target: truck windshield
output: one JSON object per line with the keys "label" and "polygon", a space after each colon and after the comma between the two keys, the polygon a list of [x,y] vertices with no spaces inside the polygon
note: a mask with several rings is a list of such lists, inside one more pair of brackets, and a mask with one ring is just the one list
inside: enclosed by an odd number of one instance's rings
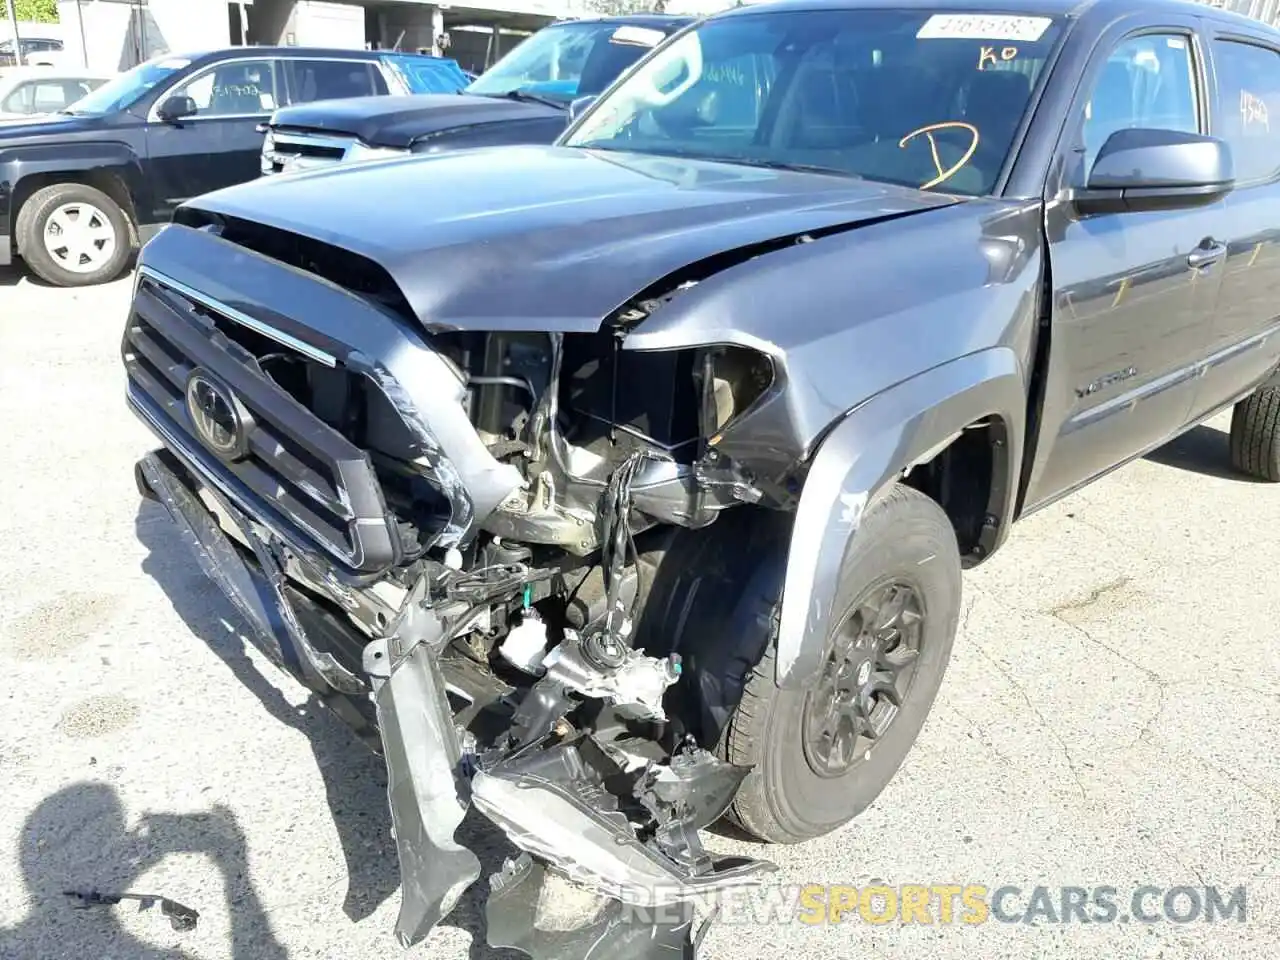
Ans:
{"label": "truck windshield", "polygon": [[983,195],[993,190],[1048,57],[1062,29],[1055,17],[930,11],[875,9],[756,11],[709,20],[657,53],[567,132],[561,143],[566,146],[718,160],[761,166],[818,171],[967,195]]}
{"label": "truck windshield", "polygon": [[78,101],[64,113],[102,115],[126,109],[158,84],[189,65],[191,61],[183,58],[166,56],[145,62],[114,78]]}
{"label": "truck windshield", "polygon": [[421,56],[388,54],[383,59],[398,75],[412,94],[454,93],[468,85],[468,76],[454,59]]}
{"label": "truck windshield", "polygon": [[600,93],[625,69],[665,38],[665,32],[652,28],[608,22],[577,22],[551,25],[530,36],[496,63],[465,90],[472,95],[502,96],[517,92],[548,98],[567,103],[577,97]]}

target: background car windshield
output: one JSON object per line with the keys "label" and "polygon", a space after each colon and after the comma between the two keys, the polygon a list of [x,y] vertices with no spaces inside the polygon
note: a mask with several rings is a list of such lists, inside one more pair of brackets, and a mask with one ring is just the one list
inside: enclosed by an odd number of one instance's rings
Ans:
{"label": "background car windshield", "polygon": [[562,140],[566,145],[787,167],[812,167],[852,176],[967,195],[988,194],[995,184],[1061,26],[1050,17],[883,10],[769,11],[734,15],[705,23],[655,55],[596,107]]}
{"label": "background car windshield", "polygon": [[534,34],[511,51],[467,88],[466,92],[484,95],[501,95],[517,90],[567,102],[577,97],[598,94],[625,69],[634,63],[664,37],[662,32],[648,28],[596,22],[552,25]]}
{"label": "background car windshield", "polygon": [[467,86],[468,77],[455,60],[444,58],[430,58],[419,56],[387,55],[384,60],[398,75],[413,94],[441,93],[453,93]]}
{"label": "background car windshield", "polygon": [[78,114],[104,114],[127,108],[154,87],[188,65],[191,61],[179,58],[162,58],[143,63],[111,80],[72,105],[71,111]]}

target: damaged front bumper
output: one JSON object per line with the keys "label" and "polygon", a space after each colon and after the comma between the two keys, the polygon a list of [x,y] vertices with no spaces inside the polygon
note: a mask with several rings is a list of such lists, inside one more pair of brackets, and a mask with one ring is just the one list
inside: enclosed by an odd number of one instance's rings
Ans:
{"label": "damaged front bumper", "polygon": [[[198,473],[166,448],[145,456],[136,467],[141,493],[163,504],[208,576],[226,593],[275,661],[316,691],[384,755],[388,774],[388,796],[402,877],[402,902],[395,933],[402,946],[418,943],[450,912],[483,871],[479,859],[454,838],[471,805],[505,832],[524,855],[492,878],[487,915],[491,944],[518,948],[539,960],[577,960],[600,956],[646,960],[692,955],[696,938],[690,900],[723,888],[759,883],[775,867],[762,861],[712,856],[702,848],[696,832],[722,815],[745,772],[692,747],[678,753],[669,766],[651,768],[637,777],[625,811],[605,786],[598,761],[605,755],[590,737],[541,749],[474,754],[463,748],[473,738],[459,727],[484,711],[512,710],[511,689],[468,672],[465,659],[449,657],[445,649],[467,622],[465,605],[428,602],[424,578],[418,581],[380,637],[362,637],[342,628],[286,577],[287,554],[271,533],[198,478]],[[600,901],[575,933],[539,926],[549,887],[558,884]],[[682,906],[681,917],[644,920],[644,911],[622,907]],[[637,829],[634,810],[646,811],[648,827]]]}

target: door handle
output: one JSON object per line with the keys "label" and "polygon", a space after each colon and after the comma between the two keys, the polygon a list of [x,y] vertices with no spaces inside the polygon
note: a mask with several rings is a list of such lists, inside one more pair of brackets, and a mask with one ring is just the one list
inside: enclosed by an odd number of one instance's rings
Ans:
{"label": "door handle", "polygon": [[1214,241],[1205,241],[1187,256],[1187,262],[1190,267],[1197,269],[1209,266],[1223,258],[1227,252],[1227,244]]}

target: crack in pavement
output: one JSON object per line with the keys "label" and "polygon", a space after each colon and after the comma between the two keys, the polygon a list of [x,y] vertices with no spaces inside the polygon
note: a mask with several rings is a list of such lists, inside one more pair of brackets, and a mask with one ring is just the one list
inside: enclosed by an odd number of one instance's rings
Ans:
{"label": "crack in pavement", "polygon": [[1013,765],[1012,759],[998,748],[990,738],[984,726],[969,716],[951,703],[947,703],[946,706],[976,731],[976,738],[980,744],[991,752],[998,760],[1007,765]]}
{"label": "crack in pavement", "polygon": [[998,606],[1012,612],[1010,607],[991,594],[979,588],[975,588],[975,595],[961,615],[961,632],[970,639],[974,651],[991,665],[1016,691],[1043,728],[1059,746],[1071,776],[1083,799],[1089,803],[1089,795],[1066,742],[1034,703],[1025,689],[1010,670],[995,659],[993,655],[979,642],[968,635],[968,625],[972,614],[980,598],[985,597]]}
{"label": "crack in pavement", "polygon": [[1015,678],[1012,672],[997,660],[982,645],[975,642],[973,645],[976,652],[992,666],[1015,690],[1052,739],[1059,745],[1064,759],[1083,800],[1088,802],[1090,798],[1065,740],[1061,737],[1034,703],[1025,689]]}
{"label": "crack in pavement", "polygon": [[1050,608],[1046,612],[1067,622],[1062,615],[1069,612],[1083,610],[1095,604],[1107,595],[1118,592],[1133,583],[1133,578],[1129,576],[1120,576],[1091,589],[1085,596],[1074,599],[1064,601]]}
{"label": "crack in pavement", "polygon": [[1157,697],[1155,706],[1150,716],[1148,716],[1131,741],[1120,748],[1121,751],[1129,749],[1144,741],[1154,748],[1158,748],[1154,738],[1153,726],[1163,713],[1167,700],[1168,688],[1173,682],[1163,677],[1096,637],[1087,629],[1081,625],[1065,619],[1056,613],[1052,616],[1087,640],[1113,655],[1121,661],[1136,670],[1155,686]]}

